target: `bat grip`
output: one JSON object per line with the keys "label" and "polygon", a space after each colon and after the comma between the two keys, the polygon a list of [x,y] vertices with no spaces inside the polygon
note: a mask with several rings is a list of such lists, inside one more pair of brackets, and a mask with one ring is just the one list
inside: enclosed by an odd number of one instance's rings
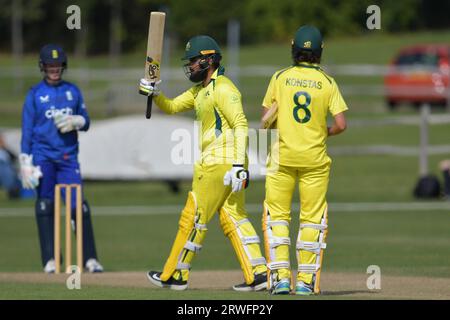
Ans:
{"label": "bat grip", "polygon": [[153,95],[149,95],[147,99],[146,117],[148,119],[152,118],[151,117],[152,107],[152,101],[153,101],[152,99]]}

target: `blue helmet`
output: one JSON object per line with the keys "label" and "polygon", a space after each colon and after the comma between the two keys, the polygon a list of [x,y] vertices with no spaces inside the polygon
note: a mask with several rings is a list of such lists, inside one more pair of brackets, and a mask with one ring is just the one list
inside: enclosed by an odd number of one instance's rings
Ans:
{"label": "blue helmet", "polygon": [[39,66],[42,71],[45,64],[57,63],[61,63],[64,70],[65,69],[67,68],[67,57],[65,53],[61,47],[57,45],[52,44],[48,44],[44,46],[43,46],[40,51],[39,62]]}

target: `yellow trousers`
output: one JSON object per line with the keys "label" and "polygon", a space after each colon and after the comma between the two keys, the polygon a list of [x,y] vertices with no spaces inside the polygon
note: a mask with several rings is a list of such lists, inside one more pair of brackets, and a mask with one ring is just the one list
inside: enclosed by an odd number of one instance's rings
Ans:
{"label": "yellow trousers", "polygon": [[[291,273],[289,253],[289,248],[291,244],[289,232],[289,224],[291,220],[291,205],[293,193],[298,182],[300,197],[300,226],[296,244],[297,248],[298,272],[297,279],[311,285],[314,274],[320,278],[320,267],[323,255],[324,241],[326,237],[327,211],[326,195],[329,179],[330,163],[319,167],[309,168],[279,166],[278,170],[269,171],[266,180],[266,192],[264,205],[265,211],[263,217],[265,252],[269,268],[273,267],[273,271],[278,280],[285,279],[291,279]],[[318,272],[302,272],[306,268],[318,265]],[[305,247],[309,250],[301,249]],[[320,281],[316,277],[315,281]]]}
{"label": "yellow trousers", "polygon": [[231,169],[231,164],[221,164],[207,165],[199,163],[195,164],[192,190],[189,195],[188,202],[180,217],[179,230],[161,277],[163,280],[171,276],[185,280],[189,278],[190,265],[195,255],[199,252],[206,234],[206,226],[217,211],[224,233],[230,240],[244,273],[244,277],[247,284],[251,284],[254,279],[254,274],[267,272],[265,261],[260,249],[259,238],[248,217],[245,207],[245,190],[235,193],[231,192],[231,186],[224,186],[223,179],[226,172]]}

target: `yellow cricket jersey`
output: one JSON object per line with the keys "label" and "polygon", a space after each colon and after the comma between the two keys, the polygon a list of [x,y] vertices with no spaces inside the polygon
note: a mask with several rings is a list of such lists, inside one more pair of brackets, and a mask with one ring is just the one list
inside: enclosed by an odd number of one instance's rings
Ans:
{"label": "yellow cricket jersey", "polygon": [[244,164],[246,159],[246,153],[248,130],[247,120],[243,111],[240,92],[234,85],[231,80],[223,75],[224,67],[220,67],[214,73],[209,84],[205,88],[201,83],[194,86],[180,95],[173,99],[166,98],[162,93],[154,98],[155,103],[165,112],[171,114],[189,110],[194,108],[196,113],[196,120],[201,123],[201,133],[200,137],[201,155],[201,161],[204,163],[217,163]]}
{"label": "yellow cricket jersey", "polygon": [[279,131],[279,163],[286,166],[305,167],[313,167],[322,165],[330,161],[326,151],[326,140],[328,135],[327,124],[327,115],[329,111],[333,116],[348,109],[335,81],[329,76],[316,64],[301,63],[301,64],[278,71],[272,77],[263,101],[263,107],[270,108],[272,103],[276,101],[278,108],[278,112],[276,126]]}

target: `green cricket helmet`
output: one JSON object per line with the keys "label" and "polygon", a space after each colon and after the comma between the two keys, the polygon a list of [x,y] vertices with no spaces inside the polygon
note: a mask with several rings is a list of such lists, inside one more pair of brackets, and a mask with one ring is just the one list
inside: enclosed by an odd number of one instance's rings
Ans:
{"label": "green cricket helmet", "polygon": [[[199,35],[190,39],[186,45],[185,54],[182,60],[190,60],[184,66],[184,71],[189,80],[195,83],[203,81],[206,78],[207,70],[213,65],[216,69],[219,65],[222,57],[220,48],[214,39],[205,35]],[[200,69],[194,69],[192,66],[192,62],[196,60],[198,57]]]}
{"label": "green cricket helmet", "polygon": [[316,27],[308,25],[301,26],[296,32],[294,38],[292,41],[292,51],[307,51],[312,52],[313,55],[320,58],[322,53],[323,45],[323,39],[320,31]]}
{"label": "green cricket helmet", "polygon": [[216,41],[212,38],[206,35],[199,35],[194,37],[193,37],[187,42],[185,50],[185,54],[182,60],[189,60],[196,57],[203,56],[212,55],[216,55],[221,56],[221,51],[219,46]]}

